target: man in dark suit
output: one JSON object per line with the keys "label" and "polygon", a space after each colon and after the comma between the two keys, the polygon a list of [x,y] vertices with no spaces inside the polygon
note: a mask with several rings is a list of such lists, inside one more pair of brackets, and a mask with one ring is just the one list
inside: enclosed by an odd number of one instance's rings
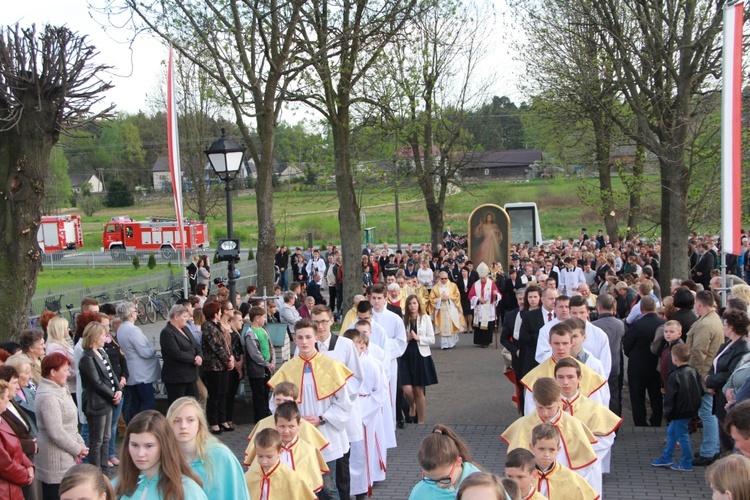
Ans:
{"label": "man in dark suit", "polygon": [[[519,334],[519,345],[520,371],[517,375],[518,383],[529,372],[539,364],[536,360],[535,357],[540,329],[555,319],[554,306],[559,292],[555,289],[548,288],[542,291],[542,306],[538,309],[530,311],[524,314]],[[520,391],[520,408],[523,408],[523,398],[524,390]]]}
{"label": "man in dark suit", "polygon": [[[506,372],[510,369],[512,369],[516,378],[516,384],[519,389],[516,393],[517,397],[524,393],[520,386],[518,377],[522,370],[521,364],[519,339],[520,335],[520,329],[525,312],[523,312],[525,291],[521,290],[515,292],[518,307],[510,311],[505,313],[500,339],[501,344],[507,349],[511,356],[509,368],[506,361]],[[521,407],[519,407],[519,412],[521,411]]]}
{"label": "man in dark suit", "polygon": [[703,242],[699,247],[699,252],[700,256],[696,265],[695,265],[693,278],[695,282],[703,285],[704,289],[708,290],[709,288],[711,276],[711,272],[715,267],[715,257],[709,250],[709,245]]}
{"label": "man in dark suit", "polygon": [[[632,323],[623,340],[624,353],[628,358],[628,377],[634,425],[660,427],[663,414],[663,403],[661,391],[661,380],[657,370],[658,358],[650,351],[650,346],[654,339],[657,328],[667,321],[655,314],[656,306],[655,299],[648,295],[641,298],[640,304],[643,316]],[[647,414],[645,396],[647,391],[653,412],[647,422]]]}

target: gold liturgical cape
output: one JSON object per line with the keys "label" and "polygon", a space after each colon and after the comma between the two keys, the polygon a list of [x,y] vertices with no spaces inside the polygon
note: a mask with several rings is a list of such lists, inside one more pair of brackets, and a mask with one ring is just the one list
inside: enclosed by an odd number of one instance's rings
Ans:
{"label": "gold liturgical cape", "polygon": [[[597,460],[592,444],[599,442],[593,433],[579,420],[560,410],[557,417],[547,422],[554,425],[560,433],[562,449],[572,470],[582,469],[591,465]],[[508,451],[518,448],[528,449],[532,439],[532,430],[537,424],[544,423],[536,411],[518,419],[501,435],[501,439],[508,444]]]}
{"label": "gold liturgical cape", "polygon": [[[298,436],[303,440],[315,447],[317,449],[322,451],[325,447],[329,445],[329,442],[317,428],[304,419],[300,419],[298,430]],[[257,423],[248,436],[249,443],[245,452],[246,457],[249,456],[251,450],[255,450],[253,441],[256,434],[262,430],[268,428],[275,429],[275,423],[274,416],[270,415]],[[252,462],[252,458],[246,458],[244,465],[250,465]]]}
{"label": "gold liturgical cape", "polygon": [[[285,454],[290,455],[293,470],[298,474],[315,493],[323,488],[323,481],[322,474],[330,472],[326,462],[319,450],[309,443],[303,440],[298,435],[287,445],[282,445],[282,459]],[[247,450],[248,452],[245,461],[245,465],[250,465],[255,461],[256,453],[255,447],[252,441]],[[288,464],[288,459],[283,461]]]}
{"label": "gold liturgical cape", "polygon": [[[606,384],[607,380],[587,366],[576,360],[581,369],[581,381],[579,385],[579,392],[587,396],[590,396]],[[521,380],[521,384],[533,393],[533,384],[540,378],[547,377],[555,379],[554,369],[557,361],[554,357],[550,357],[542,363],[533,369]]]}
{"label": "gold liturgical cape", "polygon": [[[316,500],[316,495],[296,472],[279,460],[277,464],[266,474],[257,461],[251,466],[245,474],[246,482],[251,500]],[[268,493],[266,498],[264,499],[263,494],[264,486]]]}
{"label": "gold liturgical cape", "polygon": [[550,500],[598,500],[601,496],[582,477],[563,465],[556,462],[552,466],[550,470],[544,473],[537,468],[536,470],[539,475],[537,490],[543,490],[546,481],[547,498]]}
{"label": "gold liturgical cape", "polygon": [[281,382],[293,382],[299,389],[298,405],[302,402],[304,375],[304,369],[306,365],[310,365],[312,369],[312,376],[316,394],[319,401],[330,397],[342,388],[346,383],[347,379],[353,375],[352,371],[343,364],[332,358],[316,352],[310,359],[306,359],[299,355],[284,363],[278,371],[269,380],[268,385],[272,389]]}
{"label": "gold liturgical cape", "polygon": [[619,417],[608,408],[601,404],[591,400],[579,392],[578,394],[569,401],[563,398],[563,410],[583,422],[595,436],[606,436],[616,431],[622,423],[623,419]]}

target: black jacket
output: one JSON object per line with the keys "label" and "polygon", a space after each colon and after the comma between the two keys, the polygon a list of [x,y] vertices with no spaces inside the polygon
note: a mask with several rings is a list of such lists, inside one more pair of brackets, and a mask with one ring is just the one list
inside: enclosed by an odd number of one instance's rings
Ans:
{"label": "black jacket", "polygon": [[535,358],[539,331],[545,324],[543,314],[545,309],[541,308],[529,311],[524,314],[519,334],[520,354],[520,376],[516,375],[519,380],[539,364]]}
{"label": "black jacket", "polygon": [[[114,406],[112,400],[116,391],[121,390],[118,379],[113,372],[114,390],[113,390],[105,364],[95,353],[92,349],[84,349],[78,367],[78,375],[81,379],[83,392],[82,401],[82,407],[85,415],[103,415]],[[106,361],[109,362],[108,356]],[[102,356],[106,356],[105,352]]]}
{"label": "black jacket", "polygon": [[704,392],[700,377],[697,371],[688,365],[682,365],[671,372],[669,376],[664,398],[664,415],[668,421],[686,419],[692,419],[698,415],[698,411],[701,405],[701,399]]}
{"label": "black jacket", "polygon": [[657,356],[652,353],[650,347],[655,337],[655,333],[658,327],[664,324],[666,320],[656,315],[656,313],[650,312],[631,324],[623,339],[623,346],[624,352],[628,357],[628,375],[633,374],[645,376],[655,371],[657,366],[658,360]]}
{"label": "black jacket", "polygon": [[188,384],[197,380],[197,369],[194,364],[195,356],[201,355],[202,350],[191,333],[178,330],[174,325],[168,322],[160,334],[161,353],[163,358],[162,375],[162,382],[170,384]]}
{"label": "black jacket", "polygon": [[680,323],[682,328],[682,332],[681,337],[683,341],[687,341],[687,334],[693,324],[698,320],[698,316],[692,309],[686,308],[679,308],[670,318],[670,320],[674,320]]}
{"label": "black jacket", "polygon": [[521,370],[521,360],[519,356],[520,352],[519,341],[513,338],[513,334],[515,323],[518,317],[519,313],[524,317],[525,313],[522,313],[519,308],[506,313],[504,319],[500,337],[500,342],[511,354],[511,365],[514,371],[519,374]]}
{"label": "black jacket", "polygon": [[732,374],[744,355],[750,351],[747,342],[742,338],[734,342],[730,347],[728,339],[719,349],[716,362],[716,371],[712,364],[705,382],[706,387],[715,390],[713,401],[713,413],[722,417],[726,414],[725,407],[727,402],[722,390],[727,381]]}

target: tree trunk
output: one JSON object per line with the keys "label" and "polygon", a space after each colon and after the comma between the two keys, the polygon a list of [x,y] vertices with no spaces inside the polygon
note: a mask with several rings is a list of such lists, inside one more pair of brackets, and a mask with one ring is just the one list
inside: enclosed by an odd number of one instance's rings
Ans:
{"label": "tree trunk", "polygon": [[276,129],[274,123],[275,118],[272,112],[257,116],[258,133],[260,140],[261,151],[260,166],[257,170],[256,195],[256,201],[258,221],[258,250],[256,255],[257,263],[257,285],[260,292],[265,289],[267,295],[273,295],[274,274],[274,263],[276,239],[276,228],[273,217],[273,189],[272,185],[273,169],[273,152],[275,144],[275,133]]}
{"label": "tree trunk", "polygon": [[611,159],[611,135],[612,125],[611,121],[604,113],[599,110],[595,110],[591,116],[594,130],[595,140],[595,160],[597,163],[599,174],[601,205],[601,214],[604,220],[606,232],[609,235],[610,241],[617,241],[619,236],[619,231],[616,216],[614,199],[612,190],[611,173],[612,164]]}
{"label": "tree trunk", "polygon": [[349,310],[354,295],[362,293],[361,253],[360,240],[361,231],[360,216],[360,209],[357,202],[350,165],[349,134],[349,118],[348,105],[341,103],[339,109],[337,120],[329,120],[332,130],[335,155],[335,177],[340,207],[339,212],[343,274],[343,310]]}
{"label": "tree trunk", "polygon": [[684,153],[680,152],[679,147],[666,149],[666,155],[660,157],[662,207],[660,219],[662,232],[660,284],[663,290],[669,290],[671,278],[688,279],[689,262],[686,245],[688,240],[688,213],[685,201],[687,198],[689,173],[684,163]]}
{"label": "tree trunk", "polygon": [[639,233],[639,228],[641,208],[641,199],[643,178],[645,162],[645,148],[641,144],[636,145],[635,158],[632,171],[632,178],[627,184],[630,196],[629,198],[628,217],[628,239],[632,238],[635,234]]}
{"label": "tree trunk", "polygon": [[[36,286],[36,280],[41,267],[40,251],[37,241],[37,232],[40,222],[40,208],[45,194],[44,181],[47,175],[48,163],[52,148],[59,138],[59,133],[55,130],[56,116],[48,101],[34,99],[34,89],[25,93],[23,105],[24,111],[15,128],[0,133],[0,193],[0,253],[3,257],[0,261],[0,338],[4,341],[16,337],[21,330],[28,328],[26,321]],[[38,315],[43,311],[33,311]]]}

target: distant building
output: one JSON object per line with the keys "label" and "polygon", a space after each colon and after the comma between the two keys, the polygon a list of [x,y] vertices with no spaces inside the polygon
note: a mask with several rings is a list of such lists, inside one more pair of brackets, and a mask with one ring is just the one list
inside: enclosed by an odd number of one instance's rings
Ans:
{"label": "distant building", "polygon": [[163,190],[164,191],[171,190],[171,175],[168,157],[158,157],[155,162],[152,168],[153,187],[155,191]]}
{"label": "distant building", "polygon": [[540,150],[526,149],[511,149],[513,150],[479,152],[467,154],[463,161],[464,165],[461,170],[462,176],[466,178],[522,178],[526,176],[527,170],[533,163],[542,161],[542,154]]}
{"label": "distant building", "polygon": [[96,174],[90,173],[83,173],[79,174],[68,174],[71,182],[73,193],[80,194],[82,190],[82,185],[87,182],[89,183],[90,191],[91,193],[96,194],[104,192],[104,186],[103,184]]}
{"label": "distant building", "polygon": [[[171,187],[172,179],[168,157],[158,157],[152,168],[152,177],[153,187],[155,191],[171,191]],[[221,182],[214,172],[209,162],[204,165],[204,180],[210,184]],[[254,166],[246,159],[243,166],[238,173],[236,178],[240,179],[254,176]],[[183,185],[185,190],[192,191],[192,184],[189,179],[185,176],[185,166],[182,164],[183,174]]]}

